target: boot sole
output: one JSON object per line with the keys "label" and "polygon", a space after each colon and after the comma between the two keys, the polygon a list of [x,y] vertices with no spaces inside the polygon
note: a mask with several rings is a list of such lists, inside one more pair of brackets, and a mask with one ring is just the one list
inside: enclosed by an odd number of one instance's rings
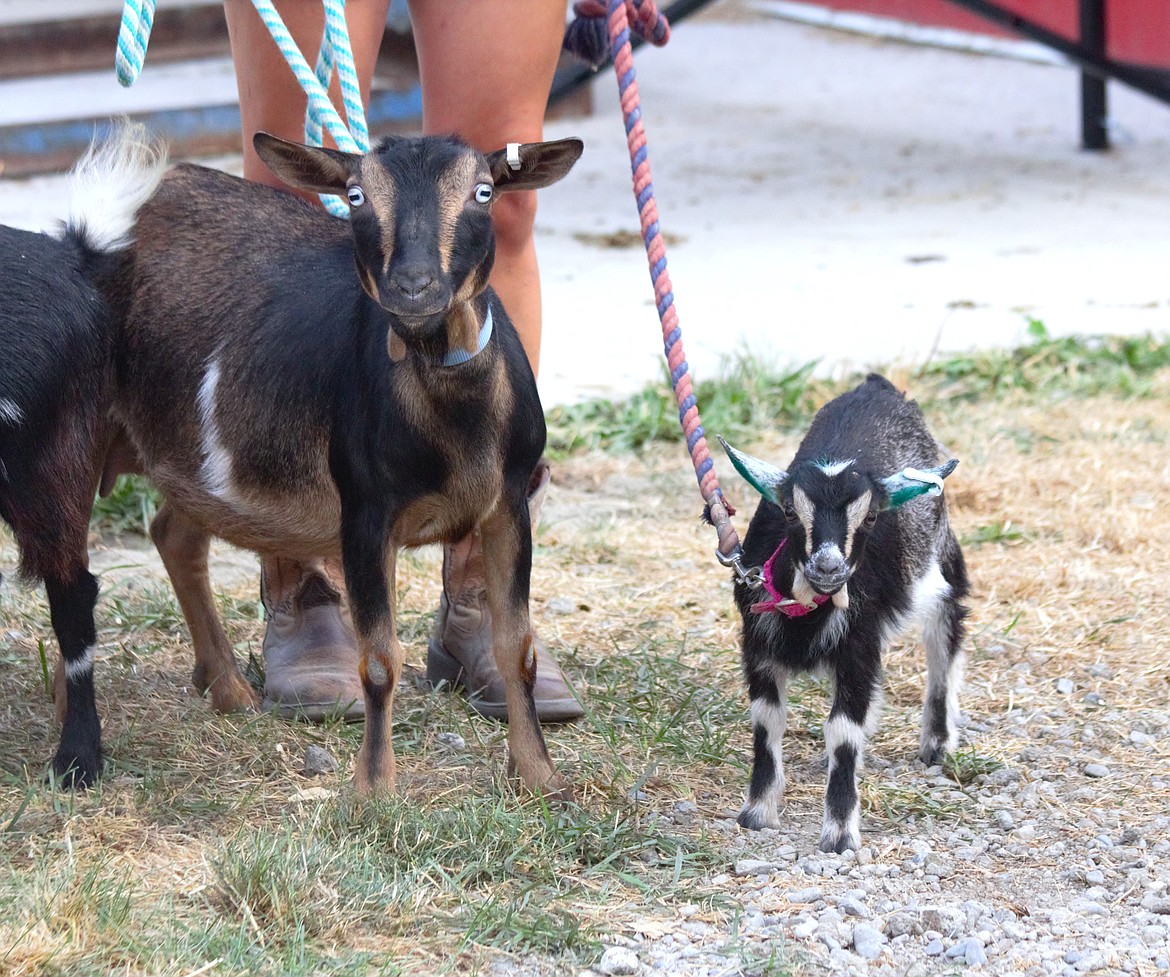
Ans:
{"label": "boot sole", "polygon": [[261,707],[264,712],[273,712],[283,719],[308,721],[314,723],[322,723],[339,719],[347,723],[363,722],[365,718],[365,702],[361,699],[357,699],[344,706],[341,702],[319,703],[291,703],[265,698]]}
{"label": "boot sole", "polygon": [[[490,701],[469,690],[463,678],[464,670],[460,662],[448,653],[439,642],[432,638],[428,643],[426,680],[433,688],[445,683],[465,694],[472,709],[485,717],[507,722],[508,718],[506,702]],[[584,711],[576,699],[569,697],[556,699],[535,699],[536,715],[540,724],[554,724],[572,721],[583,716]]]}

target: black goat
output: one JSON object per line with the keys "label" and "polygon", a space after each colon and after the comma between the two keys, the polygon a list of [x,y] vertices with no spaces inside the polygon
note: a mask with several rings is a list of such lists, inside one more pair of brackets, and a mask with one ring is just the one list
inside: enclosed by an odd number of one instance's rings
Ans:
{"label": "black goat", "polygon": [[[348,198],[352,220],[340,221],[293,196],[198,166],[176,165],[135,215],[132,246],[118,270],[100,283],[120,321],[113,417],[126,432],[145,471],[167,497],[151,529],[190,628],[196,659],[195,681],[220,711],[254,707],[256,699],[240,672],[212,600],[206,559],[212,534],[262,554],[301,560],[341,554],[359,646],[366,719],[354,780],[360,790],[389,790],[395,779],[390,707],[405,659],[395,631],[395,560],[398,547],[456,540],[480,530],[496,658],[505,679],[512,764],[529,787],[556,790],[559,785],[537,721],[532,695],[536,659],[528,613],[531,542],[526,491],[545,444],[545,427],[534,378],[517,334],[487,281],[495,253],[490,204],[496,193],[545,187],[565,175],[583,150],[579,140],[513,145],[485,157],[452,137],[388,138],[364,156],[298,145],[259,133],[253,143],[268,166],[289,185]],[[127,174],[98,169],[88,178],[121,182]]]}
{"label": "black goat", "polygon": [[[100,724],[94,699],[93,660],[96,636],[93,610],[99,586],[88,570],[87,542],[89,519],[106,455],[115,439],[106,416],[112,389],[115,320],[91,280],[111,268],[128,243],[128,222],[122,215],[151,194],[153,183],[110,181],[99,192],[81,176],[74,180],[75,204],[88,211],[85,223],[72,218],[59,238],[0,226],[0,516],[11,526],[20,552],[20,573],[27,580],[44,580],[62,660],[55,674],[56,713],[64,729],[53,763],[55,772],[73,786],[86,787],[100,775],[101,759]],[[106,149],[105,165],[149,172],[150,158],[141,145],[130,142]],[[82,168],[98,163],[92,155],[82,161]]]}
{"label": "black goat", "polygon": [[941,481],[958,465],[953,460],[938,468],[939,448],[917,407],[881,376],[871,375],[860,386],[825,405],[817,414],[786,473],[724,444],[736,468],[764,496],[744,539],[744,562],[764,568],[764,591],[737,581],[734,595],[742,617],[742,654],[754,732],[754,756],[750,785],[738,823],[748,828],[777,827],[785,785],[781,744],[787,726],[786,681],[792,672],[827,670],[835,681],[834,699],[824,732],[829,774],[819,848],[838,852],[858,848],[860,819],[857,773],[867,736],[876,729],[883,647],[917,619],[923,621],[928,675],[919,758],[930,764],[955,747],[965,598],[969,587],[962,552],[948,522]]}

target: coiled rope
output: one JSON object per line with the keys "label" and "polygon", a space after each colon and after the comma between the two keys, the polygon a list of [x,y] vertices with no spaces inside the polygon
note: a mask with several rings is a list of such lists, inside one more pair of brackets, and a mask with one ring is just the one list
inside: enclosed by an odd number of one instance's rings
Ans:
{"label": "coiled rope", "polygon": [[124,87],[130,87],[137,79],[142,69],[151,32],[156,4],[156,0],[125,0],[120,27],[115,58],[115,68],[118,81]]}
{"label": "coiled rope", "polygon": [[[345,0],[324,0],[325,27],[315,70],[309,66],[271,0],[252,0],[254,6],[307,97],[305,132],[308,144],[322,145],[322,128],[326,129],[340,150],[362,154],[369,149],[369,135],[344,14]],[[125,0],[116,54],[116,71],[119,82],[127,87],[135,82],[142,70],[153,20],[156,0]],[[338,73],[347,125],[341,118],[327,93],[335,68]],[[337,196],[321,195],[322,204],[335,216],[348,217],[350,208]]]}
{"label": "coiled rope", "polygon": [[598,15],[604,10],[609,53],[614,63],[631,162],[633,185],[662,330],[663,340],[679,417],[707,513],[718,534],[717,558],[726,566],[732,566],[740,580],[756,586],[761,578],[759,568],[747,569],[742,566],[742,547],[729,517],[736,511],[723,497],[710,455],[682,345],[682,339],[667,262],[665,244],[661,236],[633,58],[630,31],[632,22],[640,36],[659,46],[669,40],[669,26],[651,0],[583,0],[573,6],[578,18],[566,32],[565,47],[596,65],[601,61],[596,45]]}

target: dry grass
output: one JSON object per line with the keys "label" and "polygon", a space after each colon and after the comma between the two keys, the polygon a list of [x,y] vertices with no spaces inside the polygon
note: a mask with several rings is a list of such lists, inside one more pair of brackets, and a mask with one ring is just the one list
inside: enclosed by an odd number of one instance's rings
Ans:
{"label": "dry grass", "polygon": [[[471,715],[460,700],[406,683],[396,708],[402,801],[363,805],[346,794],[346,769],[359,741],[359,728],[294,726],[266,717],[217,717],[189,689],[190,654],[172,597],[162,586],[107,583],[100,613],[99,706],[105,722],[109,772],[99,789],[76,797],[53,792],[42,777],[57,736],[38,658],[38,641],[49,634],[42,596],[4,584],[0,612],[0,974],[403,973],[471,970],[500,955],[535,953],[570,970],[590,961],[600,935],[673,926],[680,903],[699,903],[699,919],[733,913],[734,893],[710,883],[743,845],[740,835],[707,831],[713,821],[739,808],[751,745],[729,583],[712,558],[713,536],[698,523],[699,500],[679,447],[660,447],[635,456],[592,453],[559,461],[536,557],[533,616],[591,710],[586,721],[548,733],[552,753],[579,788],[580,807],[550,812],[507,785],[503,729]],[[964,461],[947,490],[974,581],[964,711],[987,731],[968,733],[969,777],[1041,744],[1051,769],[1105,761],[1112,775],[1075,793],[1058,815],[1068,823],[1125,799],[1126,823],[1137,827],[1168,811],[1167,792],[1149,785],[1167,770],[1166,741],[1135,747],[1129,730],[1165,731],[1170,693],[1167,608],[1161,585],[1170,578],[1170,401],[1078,397],[1032,392],[971,403],[933,398],[926,409],[938,434]],[[880,858],[901,849],[908,820],[981,818],[962,792],[925,793],[907,781],[896,790],[867,781],[864,833]],[[818,828],[823,778],[815,769],[825,703],[816,682],[793,689],[788,810],[811,849]],[[921,650],[913,642],[888,655],[887,709],[872,751],[879,760],[904,762],[915,750],[922,684]],[[438,590],[437,554],[424,550],[400,566],[404,637],[418,665]],[[254,585],[232,584],[223,604],[240,654],[259,651]],[[304,749],[316,742],[343,760],[342,774],[311,782],[299,772]],[[788,435],[742,446],[783,462],[797,443]],[[452,751],[435,737],[458,730],[468,745]],[[727,490],[746,512],[753,504],[741,482]],[[0,567],[14,564],[11,543],[3,542]],[[1060,678],[1076,684],[1071,696],[1055,691]],[[696,804],[697,815],[676,811],[678,800]],[[1056,722],[1045,716],[1055,703],[1067,712]]]}

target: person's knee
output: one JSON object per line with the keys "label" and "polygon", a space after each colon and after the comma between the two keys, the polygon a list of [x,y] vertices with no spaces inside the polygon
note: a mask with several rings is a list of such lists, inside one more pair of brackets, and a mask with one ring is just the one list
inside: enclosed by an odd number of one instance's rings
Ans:
{"label": "person's knee", "polygon": [[525,250],[532,242],[537,204],[535,191],[526,191],[505,194],[500,196],[493,209],[493,220],[497,241],[497,250],[506,253],[513,253]]}

